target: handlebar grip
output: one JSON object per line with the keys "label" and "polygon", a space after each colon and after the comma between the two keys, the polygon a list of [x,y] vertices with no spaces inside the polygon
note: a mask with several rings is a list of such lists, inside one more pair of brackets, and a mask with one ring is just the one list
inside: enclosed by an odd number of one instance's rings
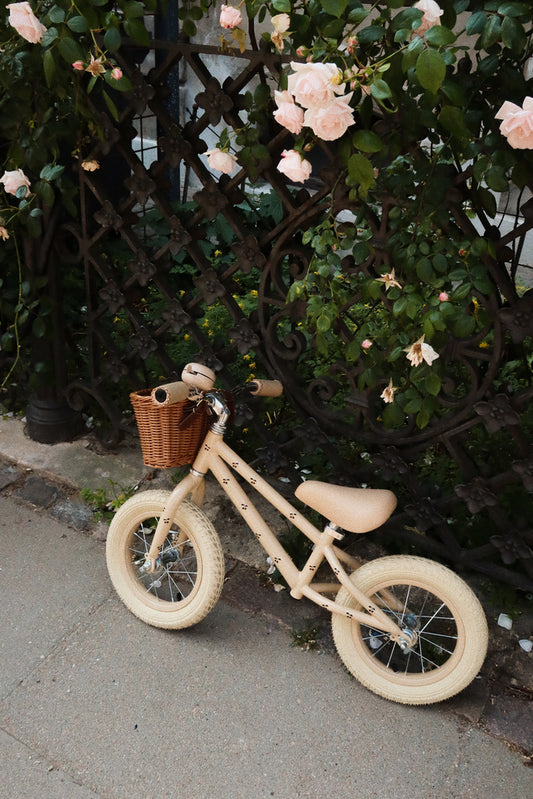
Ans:
{"label": "handlebar grip", "polygon": [[270,397],[278,397],[282,395],[283,391],[283,384],[278,380],[267,380],[255,379],[249,382],[251,387],[250,392],[253,396]]}
{"label": "handlebar grip", "polygon": [[159,406],[167,406],[187,399],[189,395],[189,387],[183,382],[173,382],[154,388],[151,393],[151,399],[153,404]]}

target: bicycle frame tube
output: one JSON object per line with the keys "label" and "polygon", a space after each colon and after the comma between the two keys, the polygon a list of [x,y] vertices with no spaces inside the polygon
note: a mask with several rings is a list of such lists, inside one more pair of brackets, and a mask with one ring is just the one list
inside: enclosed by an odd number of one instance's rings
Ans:
{"label": "bicycle frame tube", "polygon": [[[332,545],[338,534],[328,526],[322,533],[302,514],[229,447],[223,440],[221,434],[209,430],[189,473],[173,490],[159,520],[152,544],[146,559],[146,571],[152,570],[162,544],[169,532],[176,510],[189,493],[201,492],[206,471],[211,471],[222,488],[291,588],[291,595],[297,599],[305,596],[316,604],[333,613],[337,613],[387,632],[394,638],[399,638],[401,630],[385,613],[354,586],[340,562],[341,557],[347,561],[355,561],[348,557],[344,558],[342,551]],[[311,540],[314,547],[306,564],[300,571],[278,540],[237,480],[233,472],[239,475],[285,517]],[[339,588],[336,584],[320,585],[321,592],[311,586],[315,573],[325,557],[338,580],[351,592],[365,610],[361,611],[347,608],[323,596],[322,591],[334,592]]]}

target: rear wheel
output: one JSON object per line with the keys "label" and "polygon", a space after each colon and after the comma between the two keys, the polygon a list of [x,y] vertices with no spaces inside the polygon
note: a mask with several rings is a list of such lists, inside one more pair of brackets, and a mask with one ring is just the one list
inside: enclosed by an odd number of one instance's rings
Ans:
{"label": "rear wheel", "polygon": [[[421,558],[406,556],[391,556],[368,562],[351,575],[354,585],[390,616],[404,632],[411,645],[403,651],[386,633],[338,614],[333,614],[332,625],[335,644],[343,663],[359,681],[374,692],[388,699],[405,704],[427,704],[442,701],[456,694],[467,686],[477,674],[485,658],[488,640],[488,628],[483,610],[473,591],[453,572],[440,564]],[[360,605],[344,586],[338,593],[337,601],[346,607],[360,609]]]}
{"label": "rear wheel", "polygon": [[162,546],[155,571],[148,573],[142,571],[146,554],[149,550],[159,518],[171,492],[163,491],[147,491],[132,497],[117,512],[109,528],[106,547],[107,566],[113,586],[124,603],[135,615],[150,625],[170,629],[189,627],[201,621],[215,605],[220,595],[224,579],[224,559],[219,537],[206,515],[192,503],[185,501],[178,508],[170,530]]}

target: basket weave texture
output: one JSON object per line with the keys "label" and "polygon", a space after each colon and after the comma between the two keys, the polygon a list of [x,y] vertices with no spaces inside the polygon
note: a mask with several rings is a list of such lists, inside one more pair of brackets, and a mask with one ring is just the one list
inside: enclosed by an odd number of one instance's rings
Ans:
{"label": "basket weave texture", "polygon": [[188,399],[165,406],[158,406],[152,402],[150,389],[144,389],[130,394],[140,437],[144,465],[160,468],[171,468],[192,463],[209,428],[209,420],[204,404],[197,406]]}

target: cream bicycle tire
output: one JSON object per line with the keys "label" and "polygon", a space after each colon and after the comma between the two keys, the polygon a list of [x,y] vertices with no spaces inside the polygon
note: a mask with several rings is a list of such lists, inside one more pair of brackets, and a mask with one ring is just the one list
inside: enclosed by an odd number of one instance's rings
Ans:
{"label": "cream bicycle tire", "polygon": [[[376,595],[381,589],[398,593],[398,608],[409,601],[409,612],[404,615],[413,628],[419,627],[418,652],[410,665],[414,649],[405,654],[382,633],[339,614],[334,614],[332,620],[334,642],[342,661],[355,678],[376,694],[399,703],[417,705],[436,703],[450,698],[465,688],[479,672],[487,652],[488,630],[485,615],[477,597],[465,582],[445,566],[423,558],[407,556],[389,556],[365,564],[351,575],[353,584],[389,612]],[[342,586],[337,597],[338,603],[350,608],[361,607],[346,588]],[[410,606],[418,601],[427,603],[427,608],[416,617]],[[397,609],[390,613],[398,623],[402,620],[402,613]],[[441,666],[434,661],[445,657]],[[421,666],[416,670],[417,658]],[[437,609],[441,602],[444,609]]]}
{"label": "cream bicycle tire", "polygon": [[144,575],[139,571],[159,517],[170,495],[167,491],[154,490],[141,493],[129,499],[116,513],[109,528],[106,546],[106,558],[109,575],[116,592],[131,612],[143,621],[153,626],[168,629],[179,629],[189,627],[201,621],[211,610],[219,599],[224,580],[224,558],[218,534],[206,515],[193,503],[185,501],[177,509],[172,527],[161,551],[168,560],[154,574]]}

